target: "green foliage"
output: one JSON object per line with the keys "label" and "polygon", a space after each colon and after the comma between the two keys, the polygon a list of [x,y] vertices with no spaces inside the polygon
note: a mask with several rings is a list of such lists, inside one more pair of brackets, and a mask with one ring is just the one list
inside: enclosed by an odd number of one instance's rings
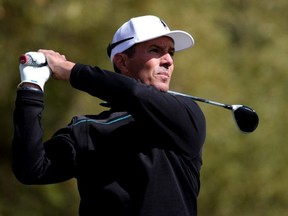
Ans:
{"label": "green foliage", "polygon": [[[55,185],[39,186],[24,186],[16,180],[11,170],[11,141],[13,133],[12,117],[17,83],[19,83],[18,56],[24,52],[41,48],[53,49],[65,54],[72,61],[101,66],[107,69],[112,69],[110,62],[106,55],[106,48],[116,28],[130,17],[147,14],[154,14],[163,18],[172,29],[182,29],[192,33],[196,42],[194,48],[176,54],[175,61],[176,66],[171,89],[217,101],[233,104],[242,104],[250,106],[256,110],[260,118],[259,128],[253,134],[243,134],[238,131],[229,112],[206,104],[200,104],[207,118],[207,138],[203,154],[204,159],[201,178],[202,184],[199,199],[199,215],[204,216],[247,216],[284,215],[288,212],[287,161],[288,150],[286,143],[288,136],[286,130],[288,123],[286,108],[288,104],[286,99],[288,75],[288,27],[287,0],[272,1],[236,0],[211,1],[207,0],[154,1],[150,0],[140,2],[128,0],[85,0],[81,1],[71,0],[64,1],[56,0],[0,0],[0,73],[1,77],[0,94],[0,108],[2,115],[1,127],[0,164],[1,177],[0,184],[0,216],[33,215],[77,215],[79,200],[76,184],[74,180]],[[43,120],[46,138],[50,137],[55,130],[67,124],[72,116],[85,113],[96,113],[104,109],[97,105],[101,101],[74,89],[67,83],[50,79],[45,86],[45,100],[46,104]]]}

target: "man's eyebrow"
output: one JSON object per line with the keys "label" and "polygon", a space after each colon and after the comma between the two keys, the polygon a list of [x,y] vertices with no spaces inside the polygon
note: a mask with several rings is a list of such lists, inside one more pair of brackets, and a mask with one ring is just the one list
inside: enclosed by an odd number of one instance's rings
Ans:
{"label": "man's eyebrow", "polygon": [[[167,46],[164,47],[160,45],[156,44],[152,44],[148,47],[152,48],[155,47],[161,49],[163,49]],[[172,47],[169,47],[169,51],[175,51],[175,50],[174,46],[170,46]]]}

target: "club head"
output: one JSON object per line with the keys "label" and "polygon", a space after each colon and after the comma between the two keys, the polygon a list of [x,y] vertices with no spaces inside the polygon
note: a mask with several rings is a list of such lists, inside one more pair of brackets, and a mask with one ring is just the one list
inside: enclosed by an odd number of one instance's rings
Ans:
{"label": "club head", "polygon": [[246,106],[240,105],[232,105],[232,113],[236,123],[238,127],[242,132],[246,133],[250,133],[254,131],[257,127],[259,122],[259,119],[257,114],[256,111]]}

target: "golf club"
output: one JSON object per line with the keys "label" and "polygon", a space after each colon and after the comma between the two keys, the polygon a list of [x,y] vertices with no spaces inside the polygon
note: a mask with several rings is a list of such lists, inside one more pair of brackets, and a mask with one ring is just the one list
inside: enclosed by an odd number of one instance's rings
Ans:
{"label": "golf club", "polygon": [[[242,132],[246,133],[250,133],[254,131],[257,127],[259,122],[259,119],[257,114],[256,111],[246,106],[242,105],[230,105],[217,102],[205,99],[190,95],[177,92],[173,91],[169,91],[167,92],[171,94],[184,96],[192,99],[196,101],[202,102],[221,107],[223,107],[232,111],[232,114],[237,126]],[[47,65],[47,62],[46,62],[42,64],[38,64],[31,56],[27,54],[24,54],[20,56],[19,60],[21,64],[23,64],[31,66],[39,67]],[[103,105],[105,104],[104,102]]]}
{"label": "golf club", "polygon": [[242,105],[233,105],[225,104],[205,99],[190,95],[177,92],[173,91],[169,91],[167,92],[171,94],[184,96],[192,99],[196,101],[202,102],[221,107],[228,109],[232,111],[232,115],[234,119],[236,124],[240,130],[241,131],[245,133],[250,133],[254,131],[257,127],[259,122],[259,119],[257,114],[255,110],[254,110],[249,107]]}

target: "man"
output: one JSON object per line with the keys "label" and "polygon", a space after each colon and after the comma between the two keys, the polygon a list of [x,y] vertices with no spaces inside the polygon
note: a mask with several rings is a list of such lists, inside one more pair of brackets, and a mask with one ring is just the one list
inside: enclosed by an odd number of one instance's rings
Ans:
{"label": "man", "polygon": [[[202,162],[202,149],[205,138],[205,119],[198,105],[193,101],[185,97],[173,95],[167,92],[174,67],[173,56],[175,51],[186,49],[194,44],[193,38],[188,33],[181,31],[170,31],[167,25],[157,17],[148,15],[130,19],[117,30],[107,51],[117,73],[69,61],[63,55],[51,50],[41,50],[29,53],[33,61],[40,63],[47,59],[48,66],[39,67],[20,65],[21,82],[18,89],[14,114],[15,133],[13,143],[13,169],[17,178],[24,184],[50,184],[76,178],[81,199],[79,215],[192,216],[197,215],[197,198],[200,187],[200,170]],[[40,116],[44,107],[44,85],[49,77],[50,69],[53,77],[56,79],[69,81],[73,87],[90,94],[107,102],[112,107],[98,115],[80,116],[74,117],[69,125],[59,130],[48,140],[42,143],[42,131]]]}

